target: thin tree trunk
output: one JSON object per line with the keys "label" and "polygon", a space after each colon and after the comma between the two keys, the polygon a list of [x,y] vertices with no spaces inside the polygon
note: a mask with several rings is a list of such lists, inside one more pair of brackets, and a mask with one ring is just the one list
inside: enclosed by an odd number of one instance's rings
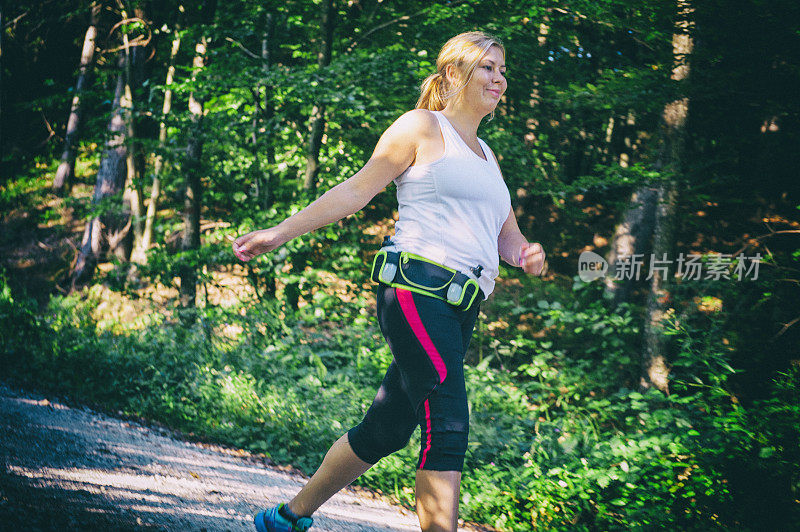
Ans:
{"label": "thin tree trunk", "polygon": [[[120,101],[123,97],[125,84],[124,67],[125,57],[121,52],[118,65],[120,70],[118,75],[112,107],[112,112],[108,127],[109,135],[105,144],[105,150],[100,162],[92,202],[94,208],[106,199],[120,193],[125,183],[127,148],[125,140],[127,130]],[[115,237],[107,231],[119,227],[119,216],[106,212],[94,217],[87,222],[72,275],[72,287],[88,282],[92,277],[98,261],[103,251],[103,245]]]}
{"label": "thin tree trunk", "polygon": [[[259,196],[260,203],[265,210],[271,205],[271,182],[272,172],[275,162],[274,142],[271,133],[266,143],[267,161],[267,170],[263,177],[262,186]],[[274,16],[269,12],[266,16],[266,25],[264,35],[262,42],[262,58],[264,62],[264,72],[266,78],[269,74],[271,66],[270,48],[273,36]],[[269,126],[268,131],[272,131],[272,121],[274,117],[274,106],[272,100],[272,86],[268,81],[264,88],[264,122]]]}
{"label": "thin tree trunk", "polygon": [[[139,148],[136,139],[134,105],[134,84],[136,86],[134,68],[135,64],[141,63],[139,58],[143,51],[141,47],[131,47],[129,41],[127,33],[123,32],[123,40],[125,56],[125,87],[122,105],[126,110],[126,119],[128,146],[126,161],[127,167],[125,189],[123,200],[125,210],[130,213],[131,225],[133,236],[133,249],[140,248],[142,244],[143,220],[142,213],[143,209],[141,185],[141,178],[142,170],[139,161]],[[126,262],[130,257],[130,248],[120,248],[113,250],[116,255]],[[126,11],[122,10],[123,19],[127,18]]]}
{"label": "thin tree trunk", "polygon": [[82,100],[83,93],[89,77],[94,60],[95,42],[101,7],[100,2],[92,4],[90,24],[86,32],[81,55],[79,75],[77,80],[65,137],[64,149],[62,153],[61,160],[54,179],[52,188],[56,194],[61,195],[68,193],[74,180],[74,171],[76,156],[76,146],[83,109]]}
{"label": "thin tree trunk", "polygon": [[[184,228],[181,248],[184,252],[199,249],[200,245],[200,235],[201,183],[201,160],[203,143],[202,138],[203,101],[198,100],[194,90],[190,93],[189,102],[189,110],[192,116],[191,134],[188,142],[186,160],[184,171],[186,177],[183,214]],[[182,266],[180,273],[180,305],[185,308],[194,307],[196,303],[196,291],[197,277],[196,266],[190,263]],[[195,54],[193,62],[194,72],[191,80],[196,82],[196,75],[204,67],[207,44],[206,38],[202,37],[195,47]]]}
{"label": "thin tree trunk", "polygon": [[610,164],[611,157],[609,155],[613,153],[612,146],[612,141],[614,137],[615,121],[615,115],[613,114],[609,119],[608,124],[605,131],[605,143],[602,152],[604,155],[603,160],[605,164]]}
{"label": "thin tree trunk", "polygon": [[[264,108],[266,127],[271,134],[275,129],[273,122],[275,115],[275,108],[273,100],[273,87],[270,82],[266,84],[264,98]],[[266,42],[262,42],[262,56],[264,59],[264,64],[265,74],[268,74],[271,64],[271,60],[270,49],[275,22],[272,14],[267,14],[267,35]],[[275,145],[271,140],[266,144],[267,161],[271,171],[275,164]],[[271,203],[271,199],[267,199],[266,208]],[[268,178],[272,176],[268,175]]]}
{"label": "thin tree trunk", "polygon": [[171,111],[172,95],[171,83],[173,83],[175,70],[174,61],[180,47],[180,34],[176,27],[171,49],[168,70],[166,75],[164,101],[162,109],[162,119],[159,125],[159,137],[158,152],[155,158],[153,173],[153,179],[149,202],[147,208],[143,233],[140,245],[133,250],[132,261],[141,264],[146,263],[146,253],[152,241],[153,228],[161,187],[160,177],[164,162],[163,151],[165,147],[167,135],[166,118]]}
{"label": "thin tree trunk", "polygon": [[309,141],[306,152],[307,165],[304,181],[304,189],[308,191],[312,191],[316,189],[317,179],[319,172],[319,154],[325,125],[324,120],[325,104],[318,104],[313,107],[311,115],[311,123]]}
{"label": "thin tree trunk", "polygon": [[[669,370],[665,352],[665,337],[663,333],[663,321],[667,315],[670,300],[669,279],[656,270],[651,278],[644,332],[644,351],[641,363],[640,388],[644,390],[654,387],[668,394]],[[688,115],[689,103],[688,96],[666,104],[662,115],[663,121],[659,159],[656,164],[657,169],[677,175],[682,169],[685,126]],[[675,178],[658,186],[659,203],[656,214],[653,250],[655,258],[668,257],[672,250],[678,189]],[[670,79],[677,81],[685,80],[689,74],[688,56],[693,52],[693,42],[690,34],[694,9],[690,0],[677,0],[678,18],[672,40],[674,65]]]}
{"label": "thin tree trunk", "polygon": [[[325,126],[325,105],[320,103],[315,105],[312,110],[309,140],[306,152],[307,165],[304,181],[304,190],[313,191],[316,187],[319,170],[319,154]],[[318,53],[318,66],[322,68],[330,65],[334,24],[334,17],[333,0],[326,0],[322,20],[322,30],[323,34],[320,49]]]}
{"label": "thin tree trunk", "polygon": [[632,139],[635,134],[635,129],[636,119],[634,111],[630,110],[624,121],[624,127],[619,128],[623,130],[623,145],[620,149],[618,163],[621,168],[628,168],[633,162],[633,156],[635,149],[635,143]]}
{"label": "thin tree trunk", "polygon": [[[268,128],[266,122],[272,118],[268,115],[274,115],[274,109],[271,104],[271,85],[267,82],[264,87],[263,108],[260,99],[260,92],[257,88],[253,90],[255,109],[252,121],[252,149],[254,160],[253,169],[256,188],[256,203],[265,209],[269,207],[270,199],[271,173],[274,162],[274,148],[269,140],[266,144],[267,152],[267,170],[262,174],[261,165],[259,161],[259,128],[263,127],[266,133]],[[261,53],[265,78],[269,77],[270,63],[269,48],[272,34],[273,16],[269,12],[266,16],[266,22],[262,42]],[[271,120],[269,126],[271,127]]]}
{"label": "thin tree trunk", "polygon": [[[549,33],[550,23],[550,18],[546,13],[539,24],[538,31],[537,40],[540,50],[540,59],[538,63],[539,66],[537,72],[534,76],[528,104],[532,110],[531,115],[526,121],[526,125],[527,131],[524,137],[525,143],[531,146],[536,145],[537,137],[537,130],[540,123],[536,116],[543,116],[543,112],[541,108],[541,92],[539,88],[540,84],[539,77],[546,62],[544,58],[546,53],[547,37]],[[521,207],[516,214],[519,216],[523,213]]]}
{"label": "thin tree trunk", "polygon": [[[4,32],[3,28],[4,20],[3,16],[5,11],[5,0],[0,0],[0,126],[2,123],[2,107],[3,93],[2,86],[3,58],[3,38]],[[0,162],[3,158],[4,153],[3,146],[2,129],[0,128]]]}

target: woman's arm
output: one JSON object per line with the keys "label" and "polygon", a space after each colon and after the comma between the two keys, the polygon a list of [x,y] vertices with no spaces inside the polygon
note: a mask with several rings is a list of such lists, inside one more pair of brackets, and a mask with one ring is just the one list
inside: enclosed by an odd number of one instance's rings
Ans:
{"label": "woman's arm", "polygon": [[521,255],[522,245],[528,242],[520,230],[512,207],[507,218],[502,227],[498,239],[498,250],[501,258],[511,265],[518,267],[520,266],[519,259]]}
{"label": "woman's arm", "polygon": [[498,239],[498,250],[500,255],[507,263],[516,267],[521,267],[527,274],[542,275],[545,270],[545,253],[540,243],[529,243],[520,230],[512,207],[508,216],[501,229]]}
{"label": "woman's arm", "polygon": [[379,192],[406,169],[415,159],[420,140],[429,134],[431,119],[436,120],[427,110],[412,110],[399,117],[381,136],[370,159],[359,172],[329,190],[305,208],[274,227],[249,233],[236,239],[232,248],[239,259],[247,261],[260,254],[271,251],[294,238],[339,220],[360,210]]}
{"label": "woman's arm", "polygon": [[[544,251],[540,243],[530,243],[521,233],[512,207],[506,220],[501,228],[498,238],[498,250],[500,255],[507,263],[516,267],[521,267],[527,274],[542,275],[546,268]],[[498,165],[496,157],[490,147],[490,152]]]}

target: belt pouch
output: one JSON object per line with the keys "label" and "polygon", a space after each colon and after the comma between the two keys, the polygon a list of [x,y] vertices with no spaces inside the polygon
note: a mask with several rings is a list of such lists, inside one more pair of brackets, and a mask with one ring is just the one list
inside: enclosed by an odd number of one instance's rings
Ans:
{"label": "belt pouch", "polygon": [[463,273],[458,272],[454,277],[448,289],[447,296],[447,301],[461,310],[466,310],[471,306],[477,294],[479,287],[476,281]]}
{"label": "belt pouch", "polygon": [[383,282],[390,285],[395,279],[398,267],[400,253],[381,249],[375,256],[373,261],[370,278],[375,282]]}
{"label": "belt pouch", "polygon": [[400,257],[400,266],[399,277],[395,281],[409,286],[429,292],[439,298],[445,299],[447,288],[449,284],[458,273],[456,270],[450,269],[423,257],[407,252],[401,252]]}

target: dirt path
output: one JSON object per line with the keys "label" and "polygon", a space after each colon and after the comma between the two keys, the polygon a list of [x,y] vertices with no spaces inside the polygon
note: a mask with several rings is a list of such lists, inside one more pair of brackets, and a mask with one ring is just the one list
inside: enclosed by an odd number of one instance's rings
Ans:
{"label": "dirt path", "polygon": [[[17,531],[52,530],[134,530],[253,531],[252,516],[261,507],[268,503],[286,500],[300,489],[302,477],[270,467],[233,451],[183,442],[150,428],[97,413],[85,408],[73,408],[0,385],[0,530]],[[419,531],[418,521],[413,513],[376,499],[367,498],[345,489],[324,505],[315,515],[315,531]]]}

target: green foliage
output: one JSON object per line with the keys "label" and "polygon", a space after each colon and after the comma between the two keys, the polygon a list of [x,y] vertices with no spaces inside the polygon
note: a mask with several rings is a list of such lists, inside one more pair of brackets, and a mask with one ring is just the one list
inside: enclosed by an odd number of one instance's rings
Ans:
{"label": "green foliage", "polygon": [[[666,396],[654,391],[645,394],[632,390],[638,329],[627,306],[613,310],[595,286],[576,281],[575,288],[549,300],[526,296],[514,311],[520,314],[535,313],[547,335],[536,339],[520,335],[497,346],[496,353],[465,369],[471,410],[470,441],[463,478],[461,516],[506,530],[551,529],[576,530],[654,528],[705,530],[711,528],[758,529],[752,514],[758,499],[740,483],[743,472],[766,474],[797,489],[799,409],[793,400],[800,382],[797,368],[777,376],[769,397],[745,408],[733,401],[725,387],[724,356],[711,351],[723,329],[698,325],[686,312],[681,329],[672,328],[679,350],[675,372],[703,380],[701,387],[675,385],[679,391]],[[336,438],[360,420],[392,357],[372,320],[361,317],[356,304],[351,315],[335,318],[348,327],[319,328],[321,317],[301,311],[287,317],[275,300],[228,308],[206,307],[190,327],[166,312],[147,313],[133,321],[96,320],[92,312],[99,304],[99,291],[53,299],[41,315],[25,297],[15,295],[4,282],[0,306],[3,327],[2,368],[13,379],[121,413],[163,422],[196,438],[212,440],[263,453],[279,463],[291,463],[310,473]],[[374,466],[359,482],[390,494],[410,506],[413,502],[413,468],[419,441],[416,433],[408,447]],[[511,371],[495,368],[500,357],[517,369]],[[324,313],[341,306],[317,299]],[[298,332],[306,323],[318,325],[305,334]]]}

